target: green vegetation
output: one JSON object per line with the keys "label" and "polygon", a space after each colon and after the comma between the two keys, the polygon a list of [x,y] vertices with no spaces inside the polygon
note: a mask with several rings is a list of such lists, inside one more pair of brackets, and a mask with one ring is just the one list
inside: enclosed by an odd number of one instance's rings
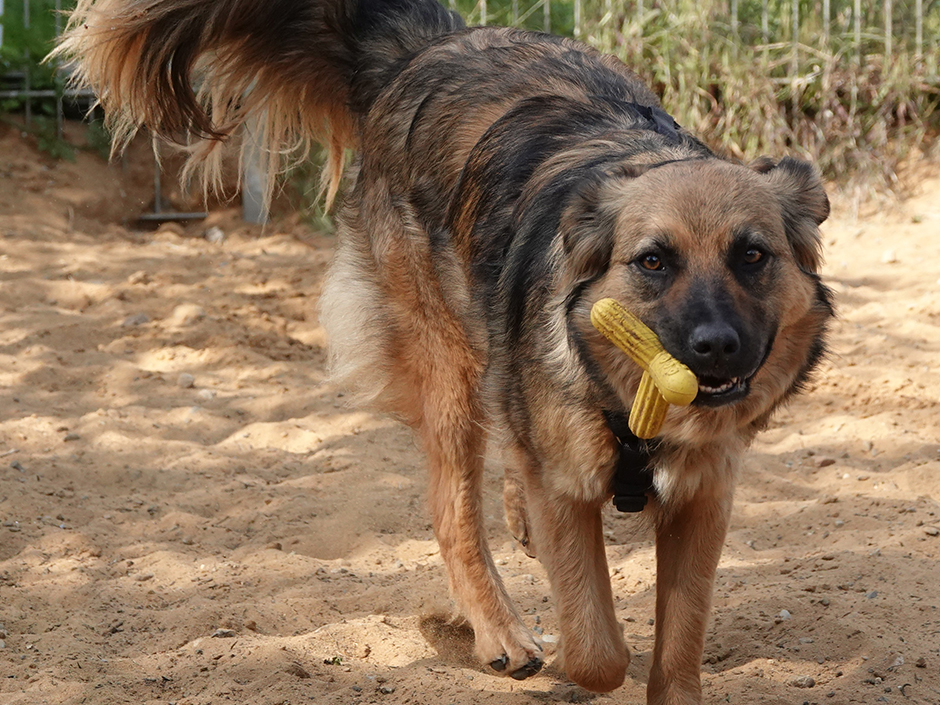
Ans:
{"label": "green vegetation", "polygon": [[[737,24],[729,15],[729,3],[716,0],[669,0],[645,4],[649,9],[639,16],[634,3],[605,13],[603,0],[585,14],[596,19],[586,24],[585,39],[601,49],[616,54],[653,86],[675,118],[710,144],[744,160],[763,154],[797,154],[816,162],[828,177],[844,182],[853,178],[892,187],[898,166],[909,157],[929,151],[929,137],[940,131],[940,80],[937,68],[940,61],[940,1],[924,2],[922,42],[918,48],[911,2],[894,10],[891,54],[885,54],[884,15],[866,2],[856,36],[853,0],[832,0],[828,33],[821,19],[820,2],[802,1],[798,15],[805,18],[793,35],[792,0],[739,0]],[[767,7],[767,31],[762,28],[763,7]]]}
{"label": "green vegetation", "polygon": [[[549,0],[551,30],[556,34],[577,35],[592,45],[618,55],[659,93],[668,112],[709,144],[743,160],[760,155],[799,154],[817,163],[828,177],[842,181],[857,179],[892,186],[898,166],[906,159],[928,151],[929,138],[940,132],[940,0],[922,0],[918,18],[915,0],[896,0],[892,3],[847,0],[773,0],[580,0],[580,24],[575,32],[575,0]],[[23,27],[23,1],[7,0],[3,14],[4,44],[0,51],[0,74],[28,70],[33,88],[56,88],[51,66],[41,64],[56,31],[55,0],[30,0],[30,27]],[[543,30],[545,19],[543,0],[486,0],[486,22]],[[474,24],[481,22],[483,0],[443,0]],[[310,192],[316,169],[294,175],[295,186]],[[51,101],[33,101],[34,112],[51,114]],[[0,103],[0,110],[20,110],[22,100]],[[825,5],[829,6],[829,23],[822,20]],[[885,16],[884,7],[892,7],[891,18]]]}
{"label": "green vegetation", "polygon": [[[55,84],[53,77],[53,67],[42,64],[42,60],[51,48],[57,26],[54,0],[29,0],[28,15],[23,0],[6,0],[0,22],[3,27],[3,43],[0,47],[0,74],[29,71],[32,88],[53,88]],[[59,18],[60,23],[64,23],[64,18]],[[74,3],[68,2],[65,6],[70,6]]]}

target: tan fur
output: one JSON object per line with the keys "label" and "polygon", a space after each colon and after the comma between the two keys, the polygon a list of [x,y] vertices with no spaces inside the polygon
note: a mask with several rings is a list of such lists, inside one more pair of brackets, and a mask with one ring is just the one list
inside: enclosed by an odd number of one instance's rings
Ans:
{"label": "tan fur", "polygon": [[[460,22],[430,0],[369,5],[378,16],[362,17],[360,0],[80,0],[59,53],[79,59],[78,79],[96,86],[120,145],[141,125],[168,139],[192,140],[193,164],[208,161],[211,182],[219,146],[247,121],[258,121],[271,172],[306,155],[312,139],[330,147],[328,199],[336,195],[345,147],[359,149],[338,217],[340,244],[321,298],[321,319],[330,335],[333,372],[375,407],[397,415],[415,430],[429,459],[429,509],[455,600],[473,628],[480,661],[520,679],[539,671],[543,650],[508,597],[485,540],[481,502],[483,459],[488,444],[501,446],[508,460],[504,496],[508,529],[547,570],[559,615],[563,665],[569,678],[589,689],[608,692],[622,684],[630,659],[613,606],[601,524],[620,447],[603,414],[630,409],[641,371],[590,325],[590,305],[602,298],[616,298],[662,336],[686,332],[700,296],[752,323],[746,342],[765,354],[751,375],[746,396],[724,405],[671,408],[653,458],[654,490],[642,518],[656,528],[658,573],[655,644],[648,691],[650,705],[696,705],[701,702],[700,665],[713,581],[727,527],[741,455],[775,408],[799,387],[820,354],[830,303],[815,275],[820,263],[818,224],[828,215],[828,202],[816,173],[803,162],[760,160],[749,167],[721,160],[670,121],[643,116],[658,104],[652,94],[622,63],[575,42],[501,28],[462,29]],[[740,269],[735,248],[752,235],[773,261],[758,280]],[[668,286],[648,277],[639,263],[664,241],[673,261]],[[669,344],[691,357],[682,335]]]}

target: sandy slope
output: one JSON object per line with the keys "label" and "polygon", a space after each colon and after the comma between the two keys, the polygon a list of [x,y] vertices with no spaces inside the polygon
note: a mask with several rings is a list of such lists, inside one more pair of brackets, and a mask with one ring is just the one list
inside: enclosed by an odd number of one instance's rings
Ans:
{"label": "sandy slope", "polygon": [[[609,554],[617,604],[634,657],[627,686],[601,697],[572,686],[553,668],[523,683],[489,675],[474,665],[465,633],[447,624],[446,581],[423,501],[423,462],[408,432],[391,421],[349,409],[325,377],[324,336],[316,321],[316,299],[333,242],[289,221],[263,232],[241,225],[231,210],[212,214],[228,237],[218,245],[203,239],[205,224],[146,233],[119,225],[121,217],[146,207],[147,159],[112,168],[84,153],[77,164],[49,164],[9,128],[0,127],[0,704],[239,703],[263,704],[642,702],[652,640],[654,565],[651,542],[624,516],[608,515]],[[719,574],[703,673],[708,703],[940,703],[940,531],[940,177],[928,173],[914,198],[892,212],[854,220],[838,216],[824,228],[829,260],[825,277],[837,291],[841,317],[834,329],[833,354],[811,391],[780,415],[749,456]],[[543,570],[514,547],[501,518],[499,473],[495,467],[486,486],[490,532],[500,569],[532,627],[552,636],[557,627]],[[812,689],[793,684],[804,675],[815,680]]]}

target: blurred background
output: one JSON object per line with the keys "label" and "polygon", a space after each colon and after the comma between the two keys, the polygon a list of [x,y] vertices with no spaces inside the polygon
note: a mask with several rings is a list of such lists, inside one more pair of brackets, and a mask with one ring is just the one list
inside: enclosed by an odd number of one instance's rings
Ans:
{"label": "blurred background", "polygon": [[[602,50],[616,54],[651,84],[677,120],[712,146],[745,160],[763,154],[796,154],[816,162],[828,178],[856,188],[897,189],[898,171],[913,158],[936,158],[935,136],[940,128],[940,0],[688,0],[444,0],[473,24],[499,24],[576,37]],[[68,0],[0,0],[0,112],[6,120],[20,120],[42,149],[59,158],[71,158],[75,146],[63,138],[62,118],[79,118],[91,105],[88,94],[67,90],[67,68],[43,61],[72,3]],[[85,146],[106,153],[109,139],[92,115]],[[308,193],[318,169],[294,175],[293,184],[302,195]]]}

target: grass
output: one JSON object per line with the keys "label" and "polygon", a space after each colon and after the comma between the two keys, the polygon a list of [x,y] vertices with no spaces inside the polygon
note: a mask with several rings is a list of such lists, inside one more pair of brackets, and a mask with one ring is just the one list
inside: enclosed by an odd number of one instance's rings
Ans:
{"label": "grass", "polygon": [[[588,42],[616,54],[657,90],[665,107],[680,122],[711,145],[744,160],[764,154],[794,154],[814,161],[828,178],[844,183],[855,181],[889,189],[896,185],[898,168],[914,155],[939,156],[931,152],[929,138],[940,132],[940,80],[937,75],[938,49],[933,45],[917,58],[909,44],[897,39],[893,56],[858,52],[850,36],[834,35],[827,50],[808,30],[794,41],[772,44],[749,43],[741,38],[761,38],[759,26],[741,23],[735,35],[724,12],[725,4],[710,0],[670,0],[639,16],[596,9],[587,16],[597,18],[587,27]],[[940,6],[935,2],[924,32],[940,19]],[[761,3],[742,3],[742,16],[746,21],[748,12]]]}
{"label": "grass", "polygon": [[[817,163],[827,177],[840,182],[861,182],[893,189],[899,167],[914,155],[940,156],[929,148],[930,139],[940,133],[940,0],[924,0],[923,28],[924,52],[918,56],[913,45],[913,3],[894,2],[895,50],[891,56],[884,56],[882,3],[864,3],[861,43],[855,44],[853,0],[831,0],[832,16],[828,43],[823,41],[817,1],[801,0],[799,36],[791,36],[792,0],[767,0],[768,36],[778,42],[763,43],[762,16],[763,0],[738,0],[738,25],[733,27],[728,14],[729,0],[643,0],[644,13],[639,14],[637,0],[582,0],[582,37],[590,44],[619,56],[658,92],[666,109],[682,124],[719,150],[746,161],[762,154],[796,154]],[[0,71],[30,69],[33,85],[54,86],[51,67],[38,64],[49,48],[55,27],[53,0],[31,0],[31,27],[22,28],[22,2],[7,2],[4,18],[4,46],[0,50]],[[574,0],[551,0],[552,31],[563,35],[574,33]],[[537,31],[543,28],[543,9],[539,2],[516,0],[520,25]],[[512,0],[487,0],[487,22],[507,25],[513,20]],[[480,0],[454,0],[458,10],[474,24],[480,20]],[[309,191],[313,172],[294,175],[295,188]],[[22,105],[13,100],[0,108],[13,111]]]}

